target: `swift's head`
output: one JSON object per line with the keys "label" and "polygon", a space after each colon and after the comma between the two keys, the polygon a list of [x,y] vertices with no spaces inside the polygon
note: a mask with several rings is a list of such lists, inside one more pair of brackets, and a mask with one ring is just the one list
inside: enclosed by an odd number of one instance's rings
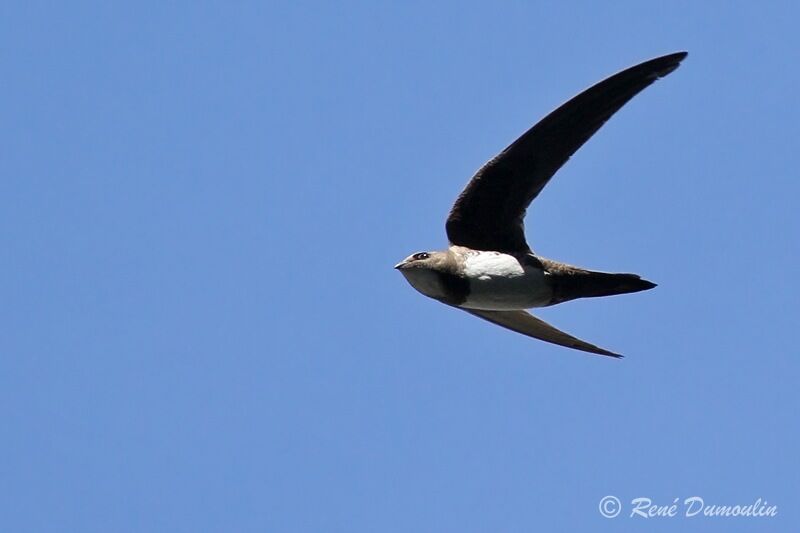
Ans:
{"label": "swift's head", "polygon": [[439,274],[450,271],[452,265],[452,261],[447,252],[435,251],[413,253],[395,266],[395,267],[415,289],[429,297],[440,299],[444,294]]}
{"label": "swift's head", "polygon": [[409,271],[418,270],[445,270],[449,263],[448,252],[444,251],[426,251],[414,253],[393,267],[399,270],[404,274]]}

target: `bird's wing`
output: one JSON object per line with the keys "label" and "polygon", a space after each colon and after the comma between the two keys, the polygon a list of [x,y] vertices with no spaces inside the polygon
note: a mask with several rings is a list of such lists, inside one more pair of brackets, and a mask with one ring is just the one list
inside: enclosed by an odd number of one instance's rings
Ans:
{"label": "bird's wing", "polygon": [[576,338],[564,332],[559,330],[524,310],[506,311],[491,311],[460,308],[469,313],[506,328],[524,335],[555,344],[582,351],[619,358],[622,356]]}
{"label": "bird's wing", "polygon": [[555,173],[613,114],[638,93],[658,79],[674,71],[688,52],[678,52],[653,59],[624,70],[600,82],[579,94],[549,114],[481,168],[473,177],[454,204],[446,222],[447,235],[452,244],[480,250],[489,250],[513,253],[530,251],[525,239],[523,221],[527,207]]}

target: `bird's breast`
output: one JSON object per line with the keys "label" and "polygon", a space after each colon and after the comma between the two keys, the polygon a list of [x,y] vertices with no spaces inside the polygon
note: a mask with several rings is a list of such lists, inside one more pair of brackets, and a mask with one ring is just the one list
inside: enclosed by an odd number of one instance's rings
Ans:
{"label": "bird's breast", "polygon": [[525,264],[514,256],[497,252],[474,252],[466,257],[464,263],[464,272],[469,285],[469,292],[461,307],[488,310],[517,310],[545,306],[550,302],[552,294],[543,269]]}

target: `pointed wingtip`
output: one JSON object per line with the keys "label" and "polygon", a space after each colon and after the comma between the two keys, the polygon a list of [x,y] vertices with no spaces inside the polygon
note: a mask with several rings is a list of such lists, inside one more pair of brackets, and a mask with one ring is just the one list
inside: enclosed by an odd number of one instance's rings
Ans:
{"label": "pointed wingtip", "polygon": [[618,359],[624,358],[623,354],[619,354],[605,349],[604,348],[581,341],[581,344],[574,344],[568,347],[589,353],[599,355],[610,357]]}
{"label": "pointed wingtip", "polygon": [[667,57],[674,57],[677,62],[681,62],[684,58],[688,56],[688,51],[683,50],[685,51],[680,51],[672,53],[673,54],[668,54]]}
{"label": "pointed wingtip", "polygon": [[657,63],[659,67],[655,74],[658,79],[666,76],[678,68],[680,64],[688,55],[688,51],[680,51],[653,59],[653,62]]}
{"label": "pointed wingtip", "polygon": [[595,352],[594,353],[601,355],[607,356],[616,359],[623,359],[624,357],[623,355],[600,348]]}

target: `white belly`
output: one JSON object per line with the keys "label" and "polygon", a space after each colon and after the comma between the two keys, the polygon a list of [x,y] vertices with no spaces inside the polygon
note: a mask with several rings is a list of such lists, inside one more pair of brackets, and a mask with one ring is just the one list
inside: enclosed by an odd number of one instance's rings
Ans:
{"label": "white belly", "polygon": [[479,252],[468,257],[465,262],[465,272],[470,282],[470,291],[465,302],[461,306],[467,308],[489,310],[515,310],[546,306],[550,301],[552,294],[550,289],[546,283],[544,271],[536,267],[524,266],[513,256],[494,252]]}

